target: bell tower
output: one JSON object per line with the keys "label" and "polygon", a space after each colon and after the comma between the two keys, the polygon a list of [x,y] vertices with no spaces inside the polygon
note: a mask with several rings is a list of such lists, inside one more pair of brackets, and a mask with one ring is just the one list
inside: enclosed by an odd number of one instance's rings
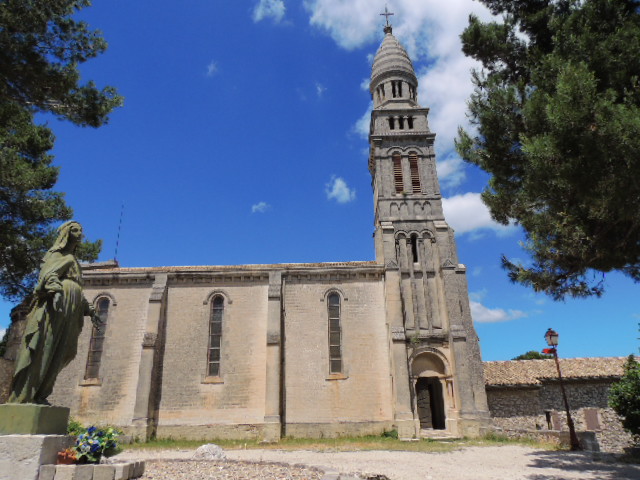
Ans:
{"label": "bell tower", "polygon": [[465,266],[458,262],[454,233],[445,220],[436,168],[434,145],[435,135],[429,128],[428,117],[429,110],[418,103],[417,89],[418,83],[412,63],[406,51],[394,36],[387,19],[384,38],[373,62],[370,89],[374,105],[370,126],[370,146],[369,169],[372,176],[375,210],[375,238],[376,260],[385,266],[385,277],[387,314],[391,333],[394,368],[396,405],[395,420],[401,437],[428,435],[430,431],[444,430],[453,435],[477,436],[488,427],[488,412],[478,339],[470,316]]}

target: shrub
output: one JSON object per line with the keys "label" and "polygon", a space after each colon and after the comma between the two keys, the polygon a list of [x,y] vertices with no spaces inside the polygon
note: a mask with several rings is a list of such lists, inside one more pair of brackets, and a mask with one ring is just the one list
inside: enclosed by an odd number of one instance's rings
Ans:
{"label": "shrub", "polygon": [[633,355],[630,355],[625,365],[623,377],[617,382],[612,385],[609,394],[609,404],[619,415],[623,417],[623,427],[637,438],[640,437],[640,365]]}

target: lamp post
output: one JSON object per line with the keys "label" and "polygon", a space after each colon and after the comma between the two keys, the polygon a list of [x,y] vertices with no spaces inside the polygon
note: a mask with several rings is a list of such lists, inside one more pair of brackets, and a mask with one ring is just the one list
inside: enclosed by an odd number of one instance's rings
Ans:
{"label": "lamp post", "polygon": [[557,332],[550,328],[549,328],[545,335],[546,343],[553,348],[545,349],[545,353],[552,353],[556,364],[560,386],[566,411],[570,438],[570,444],[571,450],[579,450],[581,449],[579,441],[575,431],[573,420],[571,416],[570,409],[564,385],[559,362],[557,351],[559,336]]}

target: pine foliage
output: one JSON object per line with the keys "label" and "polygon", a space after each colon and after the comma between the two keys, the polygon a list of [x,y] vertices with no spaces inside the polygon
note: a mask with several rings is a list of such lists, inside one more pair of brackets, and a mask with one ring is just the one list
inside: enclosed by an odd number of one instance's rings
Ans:
{"label": "pine foliage", "polygon": [[602,295],[605,272],[618,271],[638,282],[640,273],[640,2],[633,0],[480,0],[496,15],[502,15],[502,21],[484,23],[472,15],[462,37],[464,53],[482,62],[482,69],[472,73],[475,90],[469,102],[469,116],[478,133],[459,131],[456,147],[464,159],[488,172],[492,176],[482,196],[494,219],[504,225],[514,221],[523,227],[526,239],[523,245],[532,258],[527,265],[513,263],[504,256],[502,260],[511,280],[549,294],[555,299]]}
{"label": "pine foliage", "polygon": [[535,350],[532,350],[525,353],[512,358],[512,360],[528,360],[549,359],[554,359],[553,355],[541,353]]}
{"label": "pine foliage", "polygon": [[[99,32],[90,30],[85,22],[73,20],[73,14],[91,3],[87,0],[0,0],[0,295],[7,299],[18,301],[30,292],[40,260],[53,239],[55,224],[72,218],[72,209],[64,202],[64,194],[52,190],[58,178],[59,169],[52,164],[53,158],[49,153],[54,144],[54,135],[48,127],[37,124],[33,118],[36,113],[48,113],[81,126],[99,127],[107,121],[109,112],[123,103],[112,86],[98,90],[93,82],[81,83],[78,67],[81,63],[102,53],[107,45]],[[78,257],[84,260],[95,260],[101,247],[99,242],[83,242]]]}

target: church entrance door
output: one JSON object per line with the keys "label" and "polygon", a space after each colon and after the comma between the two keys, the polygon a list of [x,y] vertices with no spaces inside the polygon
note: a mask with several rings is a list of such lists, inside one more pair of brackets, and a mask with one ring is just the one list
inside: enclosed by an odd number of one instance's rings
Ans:
{"label": "church entrance door", "polygon": [[417,411],[421,429],[445,429],[445,413],[442,384],[437,377],[421,377],[417,379],[415,388],[416,394]]}

